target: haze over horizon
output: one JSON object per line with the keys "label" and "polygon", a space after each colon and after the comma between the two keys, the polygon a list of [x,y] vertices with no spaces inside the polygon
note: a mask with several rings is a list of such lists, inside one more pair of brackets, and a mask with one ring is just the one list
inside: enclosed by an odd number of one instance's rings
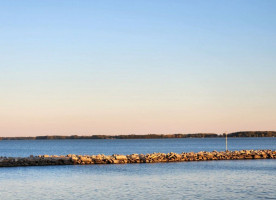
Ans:
{"label": "haze over horizon", "polygon": [[51,135],[97,135],[143,134],[204,133],[217,133],[243,131],[276,131],[276,125],[276,18],[276,1],[269,0],[261,1],[251,0],[235,1],[179,1],[122,1],[75,1],[71,0],[63,1],[0,1],[0,137]]}

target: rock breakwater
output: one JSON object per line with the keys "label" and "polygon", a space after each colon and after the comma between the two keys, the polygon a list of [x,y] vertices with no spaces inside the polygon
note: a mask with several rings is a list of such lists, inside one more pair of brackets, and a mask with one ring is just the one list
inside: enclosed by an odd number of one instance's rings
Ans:
{"label": "rock breakwater", "polygon": [[70,154],[65,156],[63,155],[59,156],[55,155],[52,156],[48,155],[44,155],[24,157],[0,157],[0,167],[32,166],[38,166],[61,165],[80,165],[103,164],[115,164],[138,163],[149,163],[172,162],[199,161],[216,160],[233,160],[256,159],[276,159],[276,150],[243,150],[239,151],[230,151],[216,152],[218,151],[206,152],[204,151],[195,153],[193,152],[186,153],[184,152],[179,154],[171,152],[166,154],[164,153],[140,154],[122,155],[115,154],[113,155],[80,155]]}

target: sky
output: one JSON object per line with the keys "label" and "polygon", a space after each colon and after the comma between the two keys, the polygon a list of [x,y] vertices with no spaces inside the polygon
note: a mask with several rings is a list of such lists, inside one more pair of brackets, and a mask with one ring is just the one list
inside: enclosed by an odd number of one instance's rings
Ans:
{"label": "sky", "polygon": [[128,134],[162,134],[185,133],[218,133],[240,131],[276,130],[276,1],[235,0],[231,1],[212,0],[208,1],[203,0],[189,1],[141,0],[137,1],[117,0],[86,1],[66,0],[30,1],[0,0],[0,136],[74,135],[86,135],[105,134],[109,135]]}

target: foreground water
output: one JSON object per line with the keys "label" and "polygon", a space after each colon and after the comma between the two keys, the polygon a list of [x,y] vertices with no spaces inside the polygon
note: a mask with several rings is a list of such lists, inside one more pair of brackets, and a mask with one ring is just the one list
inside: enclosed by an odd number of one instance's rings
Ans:
{"label": "foreground water", "polygon": [[[276,160],[237,160],[235,161],[217,161],[170,163],[142,164],[112,165],[66,166],[30,167],[6,168],[0,168],[0,200],[26,199],[276,199]],[[95,154],[102,153],[107,154],[120,153],[124,154],[139,153],[166,152],[201,151],[224,150],[225,144],[222,138],[212,139],[173,139],[151,140],[87,140],[23,141],[0,141],[0,156],[23,156],[43,154],[65,154],[69,153],[84,154]],[[252,149],[276,149],[276,138],[229,138],[229,150]]]}

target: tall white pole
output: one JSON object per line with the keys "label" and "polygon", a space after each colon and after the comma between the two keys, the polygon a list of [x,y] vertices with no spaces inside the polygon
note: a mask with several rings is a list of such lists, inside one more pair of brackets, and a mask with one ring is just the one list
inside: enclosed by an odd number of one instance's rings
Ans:
{"label": "tall white pole", "polygon": [[226,152],[228,150],[227,145],[227,131],[225,134],[226,138],[225,136],[226,142]]}

